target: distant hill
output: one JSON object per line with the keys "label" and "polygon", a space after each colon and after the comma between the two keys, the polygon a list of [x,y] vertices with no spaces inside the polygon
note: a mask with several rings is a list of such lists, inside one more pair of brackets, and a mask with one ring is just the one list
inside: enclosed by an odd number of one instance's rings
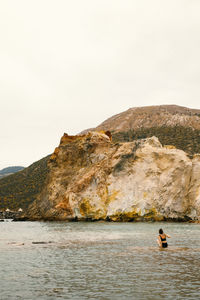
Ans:
{"label": "distant hill", "polygon": [[[107,130],[111,131],[113,137],[113,141],[116,142],[132,141],[138,139],[146,138],[154,136],[158,137],[162,145],[172,145],[179,149],[183,150],[191,156],[196,153],[200,153],[200,110],[183,107],[175,105],[163,105],[159,106],[152,106],[131,108],[106,120],[91,131],[98,130],[96,131]],[[86,130],[81,133],[85,133],[89,130]]]}
{"label": "distant hill", "polygon": [[175,105],[160,105],[162,106],[157,106],[137,107],[128,109],[128,110],[113,116],[105,121],[95,128],[95,130],[108,130],[116,132],[122,132],[128,131],[133,129],[135,130],[143,128],[162,127],[173,127],[177,126],[188,127],[200,130],[200,110],[183,107]]}
{"label": "distant hill", "polygon": [[12,166],[10,167],[5,168],[1,170],[0,171],[0,178],[3,177],[7,176],[20,171],[24,169],[24,167],[20,166]]}
{"label": "distant hill", "polygon": [[30,203],[34,200],[40,191],[43,185],[46,178],[48,172],[48,168],[47,164],[49,156],[48,156],[34,163],[28,167],[18,172],[0,179],[0,210],[8,208],[12,210],[16,210],[20,208],[26,209]]}

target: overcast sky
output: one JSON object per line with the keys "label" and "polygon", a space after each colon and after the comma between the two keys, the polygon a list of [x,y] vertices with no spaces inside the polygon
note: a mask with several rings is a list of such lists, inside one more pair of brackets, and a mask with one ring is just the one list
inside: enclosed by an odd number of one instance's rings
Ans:
{"label": "overcast sky", "polygon": [[174,104],[200,109],[200,0],[192,0],[75,0],[7,0],[0,3],[0,133],[0,168],[15,165],[27,166],[45,156],[53,152],[64,132],[71,134],[76,134],[86,128],[95,127],[109,117],[135,106]]}

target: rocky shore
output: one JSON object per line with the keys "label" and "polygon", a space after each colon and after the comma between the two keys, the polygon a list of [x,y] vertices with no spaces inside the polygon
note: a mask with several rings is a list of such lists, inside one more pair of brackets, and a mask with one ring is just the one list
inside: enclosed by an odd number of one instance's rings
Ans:
{"label": "rocky shore", "polygon": [[0,220],[3,221],[6,219],[9,219],[13,221],[19,220],[23,220],[24,219],[23,212],[21,211],[0,211]]}

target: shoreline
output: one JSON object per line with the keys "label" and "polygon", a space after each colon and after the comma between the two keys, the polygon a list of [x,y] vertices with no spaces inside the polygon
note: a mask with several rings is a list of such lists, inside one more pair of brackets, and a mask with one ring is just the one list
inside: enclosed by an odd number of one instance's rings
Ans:
{"label": "shoreline", "polygon": [[123,220],[117,219],[118,220],[104,219],[93,219],[85,218],[81,219],[73,218],[68,219],[54,218],[36,218],[22,217],[18,217],[20,218],[6,219],[0,219],[0,222],[49,222],[57,222],[76,223],[81,223],[79,222],[86,223],[94,223],[98,222],[115,223],[168,223],[166,222],[173,223],[183,223],[196,224],[200,224],[200,220],[190,220],[178,219],[166,218],[162,220],[148,219]]}

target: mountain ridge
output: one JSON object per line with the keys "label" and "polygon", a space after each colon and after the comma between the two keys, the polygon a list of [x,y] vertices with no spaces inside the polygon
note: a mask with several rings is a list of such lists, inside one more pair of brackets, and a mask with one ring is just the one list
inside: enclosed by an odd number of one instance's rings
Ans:
{"label": "mountain ridge", "polygon": [[177,126],[190,127],[194,129],[200,129],[200,109],[193,109],[173,104],[174,105],[161,105],[138,107],[132,107],[127,110],[112,116],[104,121],[96,127],[84,130],[82,133],[87,133],[88,131],[103,130],[109,130],[113,132],[125,131],[133,129],[146,128],[153,127],[172,126],[170,127]]}
{"label": "mountain ridge", "polygon": [[20,166],[10,166],[5,168],[4,168],[0,170],[0,178],[13,174],[20,171],[24,169],[24,167]]}

